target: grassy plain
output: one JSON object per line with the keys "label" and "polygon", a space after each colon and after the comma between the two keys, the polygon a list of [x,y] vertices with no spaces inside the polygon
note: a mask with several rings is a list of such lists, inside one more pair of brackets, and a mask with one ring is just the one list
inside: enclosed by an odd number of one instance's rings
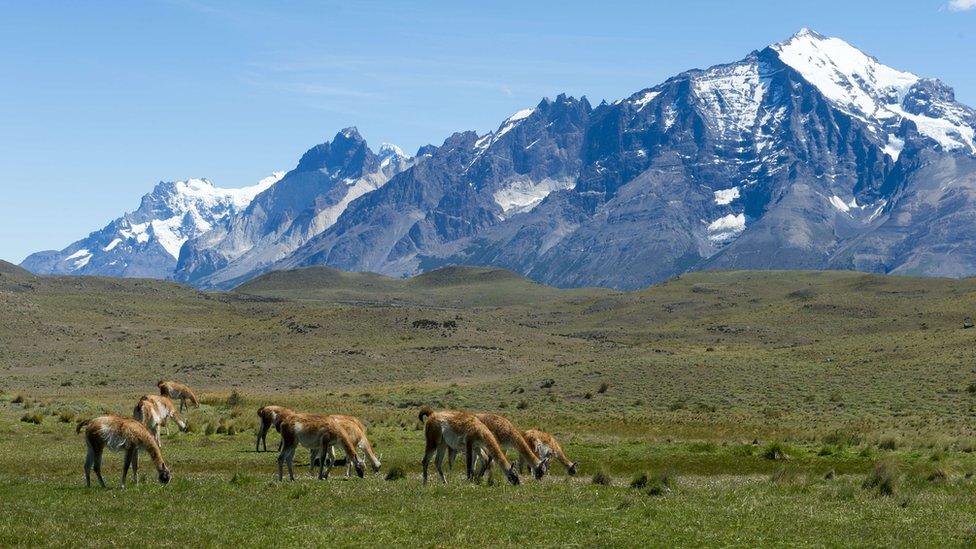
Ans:
{"label": "grassy plain", "polygon": [[[976,329],[965,329],[976,309],[976,281],[928,280],[834,272],[731,272],[690,274],[646,290],[624,293],[599,289],[555,290],[494,269],[448,269],[406,281],[317,269],[272,274],[229,293],[207,294],[166,282],[85,278],[38,278],[0,264],[0,506],[0,545],[133,545],[147,539],[166,545],[285,544],[536,545],[956,545],[976,542]],[[557,465],[551,478],[518,486],[466,484],[455,470],[447,485],[420,486],[418,465],[424,447],[415,415],[420,404],[503,412],[520,424],[552,430],[581,464],[582,474],[569,478]],[[188,414],[193,432],[170,434],[162,448],[176,475],[171,486],[158,486],[144,467],[145,484],[125,490],[85,490],[82,483],[83,441],[74,432],[74,420],[106,411],[125,413],[160,378],[178,378],[204,393],[204,406]],[[273,402],[308,410],[353,413],[365,419],[385,466],[380,476],[317,482],[304,472],[296,483],[274,481],[274,453],[253,452],[256,407]],[[654,496],[628,485],[641,472],[668,475],[671,490]],[[117,487],[122,456],[107,456],[106,479]],[[405,479],[385,482],[382,475],[394,466],[406,470]],[[597,470],[609,474],[610,486],[590,483]],[[880,486],[864,486],[880,462]]]}

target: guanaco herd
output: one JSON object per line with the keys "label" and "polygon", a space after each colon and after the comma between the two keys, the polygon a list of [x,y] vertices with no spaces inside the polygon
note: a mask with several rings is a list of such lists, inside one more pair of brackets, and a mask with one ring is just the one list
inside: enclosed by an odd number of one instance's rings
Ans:
{"label": "guanaco herd", "polygon": [[[561,463],[571,476],[577,473],[578,463],[570,460],[557,440],[550,434],[540,430],[521,431],[508,419],[498,414],[448,410],[436,411],[424,405],[417,416],[423,424],[426,444],[422,461],[424,485],[428,480],[428,470],[432,458],[441,481],[446,482],[443,466],[446,456],[450,468],[459,453],[464,453],[467,479],[480,479],[495,465],[512,485],[519,485],[521,473],[528,469],[537,480],[545,475],[553,458]],[[374,474],[381,469],[381,461],[374,451],[362,422],[354,416],[301,413],[281,406],[267,405],[256,411],[260,419],[255,449],[267,451],[267,436],[272,427],[281,434],[278,449],[278,479],[283,480],[286,465],[290,479],[294,480],[294,455],[299,445],[309,449],[310,470],[318,466],[318,479],[326,479],[332,467],[345,464],[347,477],[355,470],[358,477],[364,478],[367,464],[360,454],[364,454]],[[160,393],[143,395],[135,406],[132,418],[108,415],[78,423],[76,433],[84,429],[87,452],[85,464],[85,483],[90,487],[92,469],[102,487],[106,486],[101,473],[102,454],[105,448],[125,453],[121,484],[124,489],[129,467],[137,484],[138,452],[145,451],[154,463],[160,483],[167,484],[172,474],[162,455],[160,434],[172,418],[183,432],[187,427],[179,413],[187,408],[186,401],[199,408],[199,401],[188,386],[172,381],[160,381],[157,385]],[[511,448],[519,455],[513,464],[505,454]],[[337,459],[336,446],[344,452],[344,459]],[[180,400],[179,411],[173,400]]]}

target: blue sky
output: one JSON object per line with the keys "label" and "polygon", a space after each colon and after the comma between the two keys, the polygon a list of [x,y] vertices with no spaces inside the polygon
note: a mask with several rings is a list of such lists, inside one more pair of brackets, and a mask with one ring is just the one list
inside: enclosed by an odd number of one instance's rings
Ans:
{"label": "blue sky", "polygon": [[954,87],[961,102],[976,106],[976,0],[833,1],[637,2],[352,2],[219,2],[215,0],[145,1],[133,2],[3,2],[0,23],[0,258],[19,263],[31,251],[63,247],[129,209],[158,181],[205,176],[221,187],[250,185],[272,171],[292,168],[305,149],[331,138],[340,128],[355,124],[370,143],[395,142],[409,152],[464,128],[487,132],[513,112],[561,92],[587,96],[594,104],[623,97],[687,69],[736,60],[805,26],[844,39],[896,68],[942,79]]}

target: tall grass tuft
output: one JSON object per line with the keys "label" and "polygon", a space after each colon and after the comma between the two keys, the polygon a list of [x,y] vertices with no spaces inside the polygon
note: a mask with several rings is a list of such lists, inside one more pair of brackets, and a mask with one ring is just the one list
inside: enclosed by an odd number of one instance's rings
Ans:
{"label": "tall grass tuft", "polygon": [[596,485],[607,486],[612,485],[612,479],[610,475],[604,469],[600,469],[593,475],[592,479],[592,483]]}
{"label": "tall grass tuft", "polygon": [[900,474],[896,463],[890,460],[886,460],[877,463],[874,468],[867,476],[862,484],[863,489],[874,491],[883,496],[891,496],[895,494],[899,481]]}

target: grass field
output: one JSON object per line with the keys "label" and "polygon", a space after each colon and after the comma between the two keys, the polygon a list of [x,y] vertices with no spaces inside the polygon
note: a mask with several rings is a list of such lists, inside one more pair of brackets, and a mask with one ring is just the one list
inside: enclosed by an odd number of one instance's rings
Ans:
{"label": "grass field", "polygon": [[[927,280],[834,272],[734,272],[690,274],[640,292],[561,290],[535,285],[503,271],[453,268],[405,281],[316,269],[268,275],[231,293],[207,294],[166,282],[81,278],[37,278],[0,264],[0,506],[0,545],[132,545],[150,540],[163,545],[287,544],[398,545],[802,545],[966,545],[976,543],[976,329],[968,329],[976,304],[976,281]],[[423,438],[415,415],[420,404],[502,412],[524,427],[537,426],[557,434],[582,470],[572,479],[557,465],[543,482],[469,484],[454,470],[446,486],[420,484]],[[74,421],[104,412],[124,413],[161,378],[179,379],[204,393],[204,406],[188,414],[192,432],[166,436],[162,448],[175,476],[170,486],[160,486],[143,461],[144,484],[119,491],[120,455],[106,456],[108,492],[83,487],[84,442],[74,431]],[[311,411],[351,413],[363,417],[385,465],[380,475],[317,481],[303,468],[296,483],[275,481],[275,453],[254,452],[255,409],[271,402]],[[656,489],[630,487],[632,478],[648,472]],[[405,479],[383,480],[393,466],[405,470]],[[609,486],[591,482],[598,470],[609,476]]]}

